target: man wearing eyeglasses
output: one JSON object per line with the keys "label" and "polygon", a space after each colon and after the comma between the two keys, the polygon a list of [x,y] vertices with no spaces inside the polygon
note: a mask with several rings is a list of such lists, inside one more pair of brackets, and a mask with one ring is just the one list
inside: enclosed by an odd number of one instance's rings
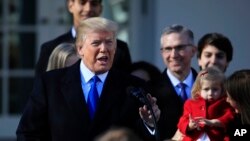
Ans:
{"label": "man wearing eyeglasses", "polygon": [[[183,105],[186,99],[191,97],[191,89],[194,81],[196,77],[197,73],[191,66],[191,61],[196,52],[196,48],[194,45],[194,41],[193,32],[189,29],[181,25],[172,25],[165,28],[162,33],[160,41],[161,43],[161,54],[163,61],[166,66],[166,68],[162,74],[161,79],[153,82],[148,82],[151,87],[150,92],[156,96],[158,100],[158,105],[162,112],[161,117],[159,123],[159,128],[161,139],[168,139],[172,137],[175,133],[177,129],[177,124],[180,116],[181,116],[183,109]],[[181,92],[185,94],[185,99],[181,96]],[[181,83],[183,87],[180,86]]]}

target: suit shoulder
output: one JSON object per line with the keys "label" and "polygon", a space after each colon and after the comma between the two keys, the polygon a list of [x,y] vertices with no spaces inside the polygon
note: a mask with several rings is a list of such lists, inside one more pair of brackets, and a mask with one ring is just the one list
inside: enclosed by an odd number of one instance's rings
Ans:
{"label": "suit shoulder", "polygon": [[66,80],[64,81],[69,80],[79,80],[80,82],[80,60],[71,66],[58,69],[56,69],[42,73],[42,77],[46,79],[51,79]]}
{"label": "suit shoulder", "polygon": [[68,69],[67,66],[66,68],[56,69],[42,73],[41,77],[42,75],[42,78],[49,78],[62,77]]}
{"label": "suit shoulder", "polygon": [[68,33],[65,33],[53,39],[43,43],[42,46],[42,47],[53,46],[54,47],[63,42],[70,42],[74,39],[73,38],[71,34],[71,32],[66,32]]}
{"label": "suit shoulder", "polygon": [[198,74],[196,70],[193,68],[191,68],[193,74],[195,78],[196,78]]}

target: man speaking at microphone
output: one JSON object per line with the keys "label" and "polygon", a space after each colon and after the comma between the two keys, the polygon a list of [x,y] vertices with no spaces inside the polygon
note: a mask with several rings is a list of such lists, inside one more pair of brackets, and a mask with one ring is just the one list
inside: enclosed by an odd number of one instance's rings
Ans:
{"label": "man speaking at microphone", "polygon": [[[131,96],[126,93],[129,86],[140,87],[144,87],[144,81],[128,74],[118,71],[113,68],[111,69],[116,49],[116,40],[117,24],[112,21],[99,17],[85,19],[79,26],[77,30],[77,35],[76,44],[78,53],[81,58],[77,63],[69,67],[44,73],[36,80],[33,92],[27,104],[17,129],[17,140],[20,141],[83,141],[93,141],[99,135],[112,127],[127,127],[136,133],[145,141],[150,141],[155,139],[151,132],[150,127],[154,126],[152,113],[148,110],[146,105],[139,108],[139,102]],[[160,113],[155,98],[148,96],[156,119],[159,119]]]}

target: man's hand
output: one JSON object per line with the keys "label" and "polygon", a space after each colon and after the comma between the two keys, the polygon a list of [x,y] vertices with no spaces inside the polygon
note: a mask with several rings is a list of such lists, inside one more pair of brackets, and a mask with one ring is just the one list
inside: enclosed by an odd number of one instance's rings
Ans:
{"label": "man's hand", "polygon": [[[153,116],[151,112],[145,104],[144,106],[139,108],[139,112],[140,116],[142,119],[148,126],[153,127],[154,127],[154,121]],[[152,109],[156,118],[156,121],[158,121],[160,117],[160,113],[161,113],[160,109],[159,109],[157,104],[156,103],[157,99],[154,97],[153,97],[149,94],[147,94],[147,98],[149,101],[152,107]]]}

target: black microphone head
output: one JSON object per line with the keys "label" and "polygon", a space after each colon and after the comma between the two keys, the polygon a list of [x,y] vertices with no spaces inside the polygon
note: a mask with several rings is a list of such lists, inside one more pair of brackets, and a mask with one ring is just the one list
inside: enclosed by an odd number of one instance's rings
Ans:
{"label": "black microphone head", "polygon": [[140,101],[141,103],[146,104],[144,93],[144,90],[142,88],[130,86],[130,87],[127,88],[127,93],[128,93]]}

